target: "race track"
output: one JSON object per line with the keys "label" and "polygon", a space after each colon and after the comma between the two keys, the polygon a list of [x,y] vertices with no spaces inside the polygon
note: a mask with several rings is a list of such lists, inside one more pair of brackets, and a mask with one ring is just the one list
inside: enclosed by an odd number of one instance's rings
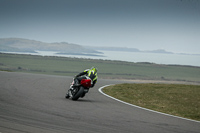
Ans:
{"label": "race track", "polygon": [[139,133],[200,133],[200,123],[196,122],[168,116],[152,112],[127,105],[114,100],[103,95],[97,89],[108,84],[122,83],[123,81],[118,82],[114,80],[99,80],[94,88],[92,88],[88,94],[84,98],[77,101],[73,101],[65,98],[65,94],[73,77],[54,76],[35,74],[16,73],[6,72],[0,72],[0,133],[67,133],[65,132],[74,133]]}

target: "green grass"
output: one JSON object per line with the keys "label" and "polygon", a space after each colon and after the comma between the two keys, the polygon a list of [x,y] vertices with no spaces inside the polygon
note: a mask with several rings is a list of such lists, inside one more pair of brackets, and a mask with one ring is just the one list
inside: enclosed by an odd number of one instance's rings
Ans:
{"label": "green grass", "polygon": [[138,63],[118,61],[102,60],[86,59],[72,58],[62,57],[38,56],[28,55],[8,54],[4,54],[0,53],[0,70],[5,71],[15,71],[19,72],[38,73],[58,75],[64,75],[71,76],[76,74],[92,66],[96,66],[99,70],[98,74],[100,78],[128,79],[159,80],[168,80],[185,81],[200,82],[200,67],[184,66],[161,65],[157,64],[149,63]]}
{"label": "green grass", "polygon": [[104,88],[103,91],[104,92],[109,95],[121,100],[138,106],[165,113],[178,116],[196,120],[200,121],[200,85],[191,85],[169,84],[117,84],[119,85],[115,85]]}

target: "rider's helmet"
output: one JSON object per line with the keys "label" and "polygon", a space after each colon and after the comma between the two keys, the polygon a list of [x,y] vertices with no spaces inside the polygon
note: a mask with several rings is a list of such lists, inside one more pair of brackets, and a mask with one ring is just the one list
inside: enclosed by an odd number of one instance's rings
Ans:
{"label": "rider's helmet", "polygon": [[93,67],[89,70],[92,70],[97,73],[98,69],[95,67]]}

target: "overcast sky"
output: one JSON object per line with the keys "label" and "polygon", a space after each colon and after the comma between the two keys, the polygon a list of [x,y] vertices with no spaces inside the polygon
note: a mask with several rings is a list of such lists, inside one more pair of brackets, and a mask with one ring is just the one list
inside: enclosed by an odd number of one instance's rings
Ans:
{"label": "overcast sky", "polygon": [[112,47],[112,46],[136,48],[143,50],[147,50],[164,49],[168,51],[179,53],[195,53],[200,54],[200,0],[0,0],[0,38],[5,38],[12,37],[23,38],[47,42],[66,42],[89,46],[107,46]]}

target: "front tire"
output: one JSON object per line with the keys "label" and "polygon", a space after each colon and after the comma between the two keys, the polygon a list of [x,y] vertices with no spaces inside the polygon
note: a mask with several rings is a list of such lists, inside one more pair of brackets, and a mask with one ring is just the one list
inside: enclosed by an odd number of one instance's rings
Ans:
{"label": "front tire", "polygon": [[70,97],[68,93],[67,93],[65,97],[67,99]]}
{"label": "front tire", "polygon": [[76,101],[76,100],[80,99],[78,98],[81,97],[84,92],[84,88],[81,86],[79,90],[72,98],[72,100]]}

